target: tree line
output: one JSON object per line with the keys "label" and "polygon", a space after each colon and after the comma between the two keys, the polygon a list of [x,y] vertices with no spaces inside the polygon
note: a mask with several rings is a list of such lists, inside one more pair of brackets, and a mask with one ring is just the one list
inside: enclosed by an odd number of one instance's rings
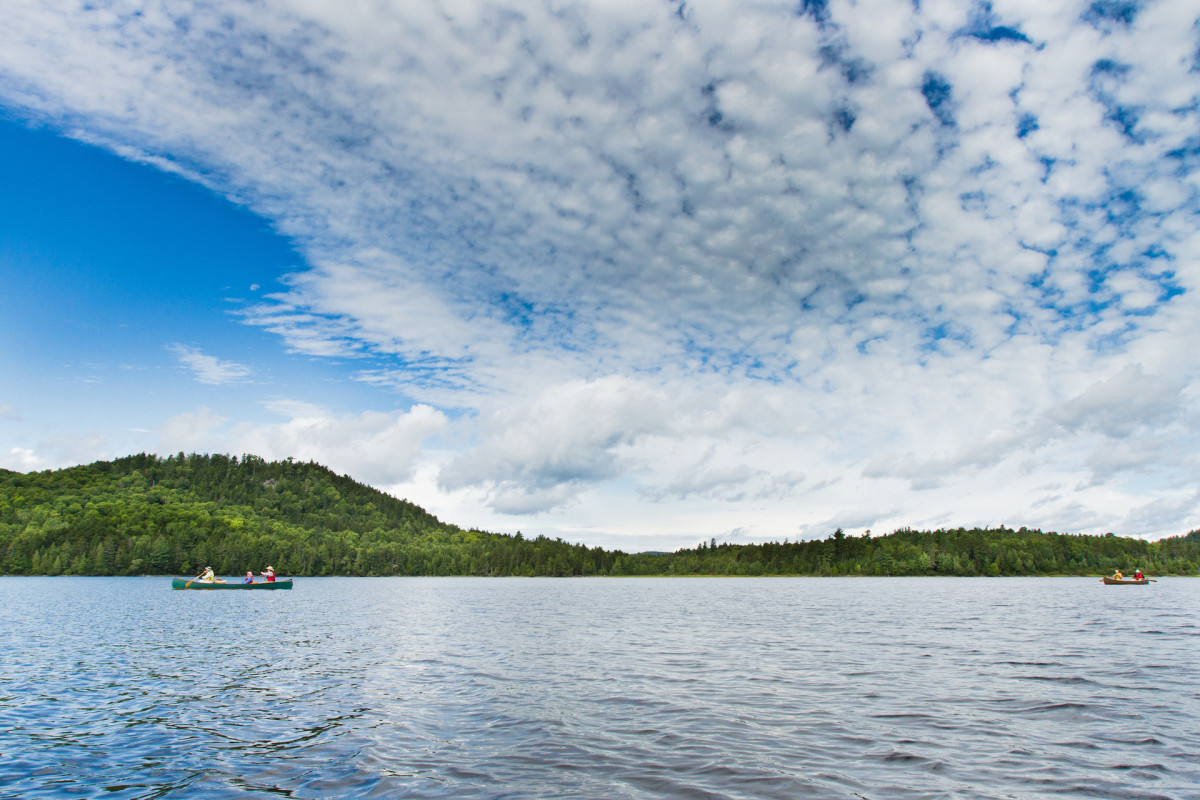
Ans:
{"label": "tree line", "polygon": [[493,533],[446,524],[413,503],[390,496],[312,462],[266,461],[256,456],[179,454],[164,458],[145,453],[61,470],[22,473],[0,470],[0,575],[92,575],[195,574],[208,565],[219,574],[234,575],[271,564],[280,575],[475,575],[482,576],[687,575],[958,575],[962,576],[1082,575],[1140,568],[1153,575],[1196,574],[1200,567],[1200,530],[1155,542],[1124,537],[1062,534],[1021,528],[900,530],[884,536],[848,536],[839,529],[823,540],[738,545],[711,541],[670,553],[625,553],[548,538]]}

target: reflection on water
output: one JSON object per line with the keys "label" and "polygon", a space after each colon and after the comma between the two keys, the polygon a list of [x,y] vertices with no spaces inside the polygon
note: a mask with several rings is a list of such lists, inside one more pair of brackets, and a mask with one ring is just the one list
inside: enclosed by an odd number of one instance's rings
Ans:
{"label": "reflection on water", "polygon": [[1200,794],[1200,668],[1197,663],[1200,580],[1169,579],[1148,587],[1109,587],[1084,579],[301,579],[291,592],[172,592],[169,579],[2,578],[0,590],[0,796],[40,798],[162,798],[216,796],[475,798],[1033,798],[1037,797],[1194,798]]}

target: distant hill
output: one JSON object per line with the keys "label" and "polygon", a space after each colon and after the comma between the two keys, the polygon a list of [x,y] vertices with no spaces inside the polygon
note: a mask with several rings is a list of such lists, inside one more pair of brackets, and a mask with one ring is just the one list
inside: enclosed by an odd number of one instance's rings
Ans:
{"label": "distant hill", "polygon": [[315,463],[181,453],[167,458],[144,454],[64,469],[23,474],[0,469],[0,574],[59,575],[197,574],[205,565],[226,576],[261,570],[269,563],[282,575],[540,575],[1002,575],[1095,574],[1140,568],[1151,574],[1196,574],[1200,569],[1200,531],[1156,542],[1112,536],[1079,536],[1020,529],[899,530],[885,537],[847,537],[840,529],[824,540],[740,545],[709,543],[671,553],[607,551],[540,536],[535,538],[464,529],[441,521],[417,505],[390,496]]}

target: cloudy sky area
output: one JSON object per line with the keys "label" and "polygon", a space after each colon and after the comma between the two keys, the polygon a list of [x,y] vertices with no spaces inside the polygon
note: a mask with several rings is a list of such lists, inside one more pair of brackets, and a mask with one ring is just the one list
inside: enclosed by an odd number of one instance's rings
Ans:
{"label": "cloudy sky area", "polygon": [[739,542],[911,527],[1002,524],[1158,538],[1200,527],[1200,292],[1200,11],[1187,0],[1007,1],[580,2],[90,2],[8,0],[0,33],[0,142],[3,152],[0,466],[25,471],[138,452],[216,451],[314,460],[424,506],[452,523],[630,549],[672,549],[710,538]]}

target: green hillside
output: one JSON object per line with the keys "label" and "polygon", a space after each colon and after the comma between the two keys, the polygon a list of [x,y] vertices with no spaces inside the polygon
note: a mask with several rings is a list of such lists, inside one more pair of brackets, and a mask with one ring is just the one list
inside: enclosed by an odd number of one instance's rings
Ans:
{"label": "green hillside", "polygon": [[218,574],[236,574],[273,565],[281,575],[548,575],[593,574],[606,570],[613,555],[556,540],[494,535],[446,524],[414,504],[394,498],[314,463],[268,462],[254,456],[180,455],[164,458],[143,454],[89,465],[27,474],[0,471],[0,574],[193,574],[210,564]]}
{"label": "green hillside", "polygon": [[1079,536],[1020,529],[899,531],[887,536],[846,537],[839,529],[825,540],[739,545],[709,543],[671,553],[630,554],[570,544],[557,539],[494,534],[446,524],[410,502],[399,500],[313,463],[267,462],[255,456],[179,455],[165,458],[144,454],[72,468],[24,474],[0,470],[0,574],[59,575],[195,574],[207,564],[225,576],[260,570],[269,563],[282,575],[1013,575],[1095,574],[1140,568],[1152,574],[1196,574],[1200,569],[1200,531],[1156,542],[1113,536]]}

